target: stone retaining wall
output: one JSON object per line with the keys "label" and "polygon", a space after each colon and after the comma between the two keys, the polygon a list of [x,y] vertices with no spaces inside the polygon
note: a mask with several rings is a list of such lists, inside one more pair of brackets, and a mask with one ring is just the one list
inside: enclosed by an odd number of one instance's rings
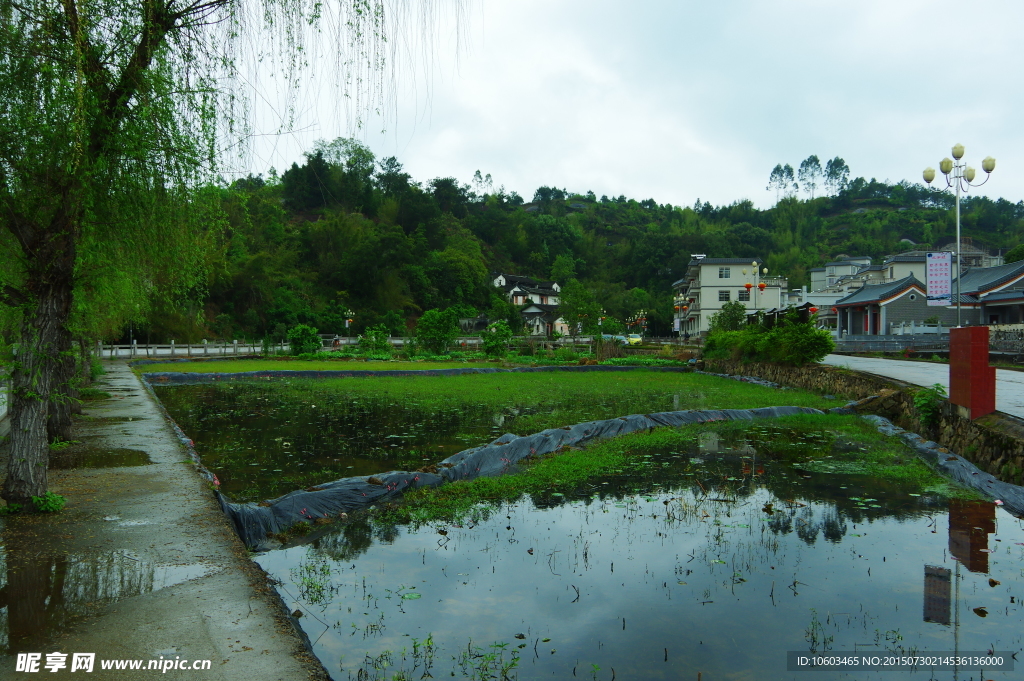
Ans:
{"label": "stone retaining wall", "polygon": [[861,413],[873,413],[887,418],[903,428],[930,438],[967,459],[983,470],[1006,482],[1024,486],[1024,420],[999,412],[971,421],[964,409],[945,401],[940,406],[936,423],[932,425],[923,424],[913,402],[913,396],[920,388],[895,380],[845,368],[822,365],[792,367],[763,363],[748,363],[726,360],[706,360],[705,370],[723,373],[754,376],[785,385],[860,401],[854,408]]}

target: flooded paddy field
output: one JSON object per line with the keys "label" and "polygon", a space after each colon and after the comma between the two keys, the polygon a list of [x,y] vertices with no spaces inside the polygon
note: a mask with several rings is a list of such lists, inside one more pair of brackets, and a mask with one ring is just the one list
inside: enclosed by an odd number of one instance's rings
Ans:
{"label": "flooded paddy field", "polygon": [[253,501],[277,496],[301,487],[350,476],[375,474],[392,470],[413,470],[443,459],[463,449],[483,444],[506,432],[528,434],[548,428],[631,414],[672,410],[770,406],[781,403],[825,408],[837,404],[803,391],[774,389],[690,373],[662,373],[641,370],[615,373],[563,373],[503,374],[429,377],[259,380],[176,386],[154,386],[154,390],[183,431],[192,438],[205,465],[219,476],[222,491],[235,501]]}
{"label": "flooded paddy field", "polygon": [[[947,651],[1022,651],[1024,531],[1020,520],[931,476],[903,445],[870,434],[857,418],[824,417],[819,428],[810,418],[716,425],[618,438],[631,456],[608,474],[532,492],[512,501],[496,502],[447,519],[404,525],[390,522],[396,514],[386,508],[329,529],[308,544],[258,555],[257,560],[280,584],[279,589],[289,607],[301,612],[300,622],[324,665],[336,679],[504,678],[517,679],[803,679],[804,672],[786,672],[786,651],[920,654]],[[912,679],[1019,679],[1018,672],[965,670],[897,672]],[[888,672],[817,671],[814,679],[883,678]]]}

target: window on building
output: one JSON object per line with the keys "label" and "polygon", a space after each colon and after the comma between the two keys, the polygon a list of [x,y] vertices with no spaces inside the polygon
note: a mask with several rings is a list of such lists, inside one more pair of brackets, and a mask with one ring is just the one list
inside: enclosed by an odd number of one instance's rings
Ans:
{"label": "window on building", "polygon": [[719,267],[719,278],[722,279],[727,278],[731,278],[731,267]]}
{"label": "window on building", "polygon": [[731,299],[731,292],[728,290],[719,290],[719,302],[729,302]]}
{"label": "window on building", "polygon": [[745,289],[738,291],[738,296],[737,300],[742,301],[749,301],[751,295],[749,290]]}
{"label": "window on building", "polygon": [[835,267],[829,267],[828,270],[828,274],[830,275],[834,275],[835,273]]}

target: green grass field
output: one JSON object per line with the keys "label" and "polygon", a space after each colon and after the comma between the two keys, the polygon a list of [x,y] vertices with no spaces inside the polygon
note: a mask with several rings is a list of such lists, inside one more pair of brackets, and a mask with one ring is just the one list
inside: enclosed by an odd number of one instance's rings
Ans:
{"label": "green grass field", "polygon": [[420,361],[386,361],[340,360],[314,361],[290,359],[242,359],[236,360],[224,359],[183,362],[165,362],[135,366],[135,371],[142,374],[164,372],[201,373],[228,373],[260,371],[318,371],[415,370],[440,369],[475,367],[500,367],[498,362],[472,361],[432,362]]}

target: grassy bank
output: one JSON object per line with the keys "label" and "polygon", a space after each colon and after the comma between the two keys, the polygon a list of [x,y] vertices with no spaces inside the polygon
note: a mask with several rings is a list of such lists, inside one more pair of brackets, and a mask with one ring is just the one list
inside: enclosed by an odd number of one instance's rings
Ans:
{"label": "grassy bank", "polygon": [[302,360],[290,358],[274,359],[219,359],[183,362],[172,361],[141,365],[133,368],[139,374],[166,372],[201,373],[235,373],[259,371],[324,371],[415,370],[463,368],[468,366],[497,367],[500,363],[480,361],[450,361],[444,362],[410,361],[325,360]]}
{"label": "grassy bank", "polygon": [[[417,523],[472,521],[504,503],[514,502],[523,496],[558,497],[579,493],[580,488],[599,489],[590,484],[608,475],[647,472],[658,475],[660,465],[655,456],[667,453],[675,454],[697,446],[703,434],[713,433],[716,439],[741,441],[753,445],[762,461],[766,459],[806,472],[810,478],[815,473],[861,476],[886,489],[914,497],[924,494],[977,498],[975,492],[952,485],[929,468],[902,442],[878,433],[875,428],[856,416],[800,415],[767,421],[714,423],[628,435],[591,444],[583,449],[566,451],[523,463],[523,472],[495,478],[485,478],[407,493],[400,505],[383,511],[378,518],[385,522]],[[721,481],[714,476],[705,483],[693,483],[721,493]],[[790,488],[794,498],[800,495],[787,480],[780,487]],[[854,505],[864,509],[859,497],[852,497]]]}

